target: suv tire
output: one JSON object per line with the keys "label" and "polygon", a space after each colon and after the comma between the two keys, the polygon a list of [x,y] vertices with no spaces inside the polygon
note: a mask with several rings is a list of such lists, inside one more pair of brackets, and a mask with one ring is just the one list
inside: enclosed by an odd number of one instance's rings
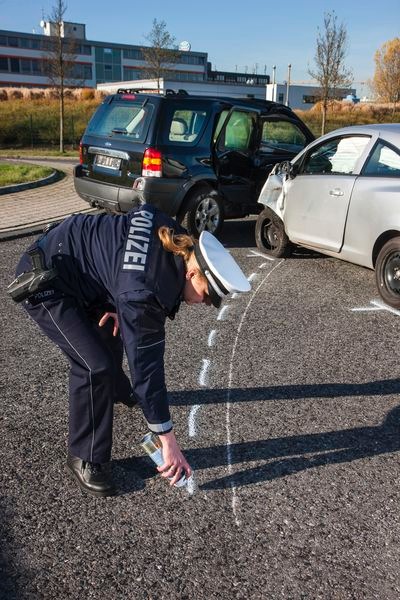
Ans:
{"label": "suv tire", "polygon": [[180,213],[180,221],[182,225],[192,237],[199,238],[201,231],[208,231],[214,235],[218,235],[221,231],[224,219],[223,206],[223,201],[216,191],[210,188],[206,188],[202,187],[194,191],[186,200]]}

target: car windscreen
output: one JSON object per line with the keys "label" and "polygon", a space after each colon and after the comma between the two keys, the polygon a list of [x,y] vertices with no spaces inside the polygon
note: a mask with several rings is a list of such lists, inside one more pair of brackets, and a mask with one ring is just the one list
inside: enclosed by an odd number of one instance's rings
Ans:
{"label": "car windscreen", "polygon": [[125,101],[117,102],[101,105],[92,118],[87,127],[86,134],[101,136],[116,136],[140,142],[144,142],[146,138],[154,108],[153,104],[147,103],[143,106],[142,102]]}

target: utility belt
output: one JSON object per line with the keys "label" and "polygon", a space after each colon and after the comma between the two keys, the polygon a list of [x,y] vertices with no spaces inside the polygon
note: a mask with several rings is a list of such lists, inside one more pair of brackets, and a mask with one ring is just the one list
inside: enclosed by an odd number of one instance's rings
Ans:
{"label": "utility belt", "polygon": [[53,285],[58,276],[56,268],[47,269],[45,262],[43,250],[40,247],[40,243],[50,229],[58,225],[52,224],[46,227],[43,234],[34,247],[26,252],[30,257],[32,262],[33,270],[21,273],[7,288],[7,292],[12,299],[18,303],[37,293],[49,288]]}

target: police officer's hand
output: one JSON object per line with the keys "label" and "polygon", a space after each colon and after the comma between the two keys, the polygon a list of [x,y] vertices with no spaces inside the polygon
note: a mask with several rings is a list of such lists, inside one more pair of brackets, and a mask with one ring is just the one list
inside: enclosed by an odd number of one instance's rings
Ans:
{"label": "police officer's hand", "polygon": [[159,435],[162,445],[162,449],[164,461],[164,465],[156,469],[161,473],[162,477],[171,478],[170,485],[174,485],[181,477],[184,471],[187,478],[191,476],[192,471],[189,465],[181,451],[179,446],[176,440],[174,432],[172,431]]}
{"label": "police officer's hand", "polygon": [[107,322],[110,317],[114,320],[113,335],[114,336],[118,335],[117,334],[119,329],[119,325],[117,313],[110,312],[106,312],[101,318],[98,324],[101,327]]}

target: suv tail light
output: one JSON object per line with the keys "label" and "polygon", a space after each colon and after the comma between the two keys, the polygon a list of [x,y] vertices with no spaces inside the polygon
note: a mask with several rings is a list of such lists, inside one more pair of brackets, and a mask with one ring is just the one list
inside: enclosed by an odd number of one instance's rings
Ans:
{"label": "suv tail light", "polygon": [[79,162],[82,166],[83,162],[83,149],[82,140],[79,145]]}
{"label": "suv tail light", "polygon": [[151,148],[147,148],[144,154],[142,164],[142,176],[158,177],[162,177],[162,157],[161,152],[155,149]]}

